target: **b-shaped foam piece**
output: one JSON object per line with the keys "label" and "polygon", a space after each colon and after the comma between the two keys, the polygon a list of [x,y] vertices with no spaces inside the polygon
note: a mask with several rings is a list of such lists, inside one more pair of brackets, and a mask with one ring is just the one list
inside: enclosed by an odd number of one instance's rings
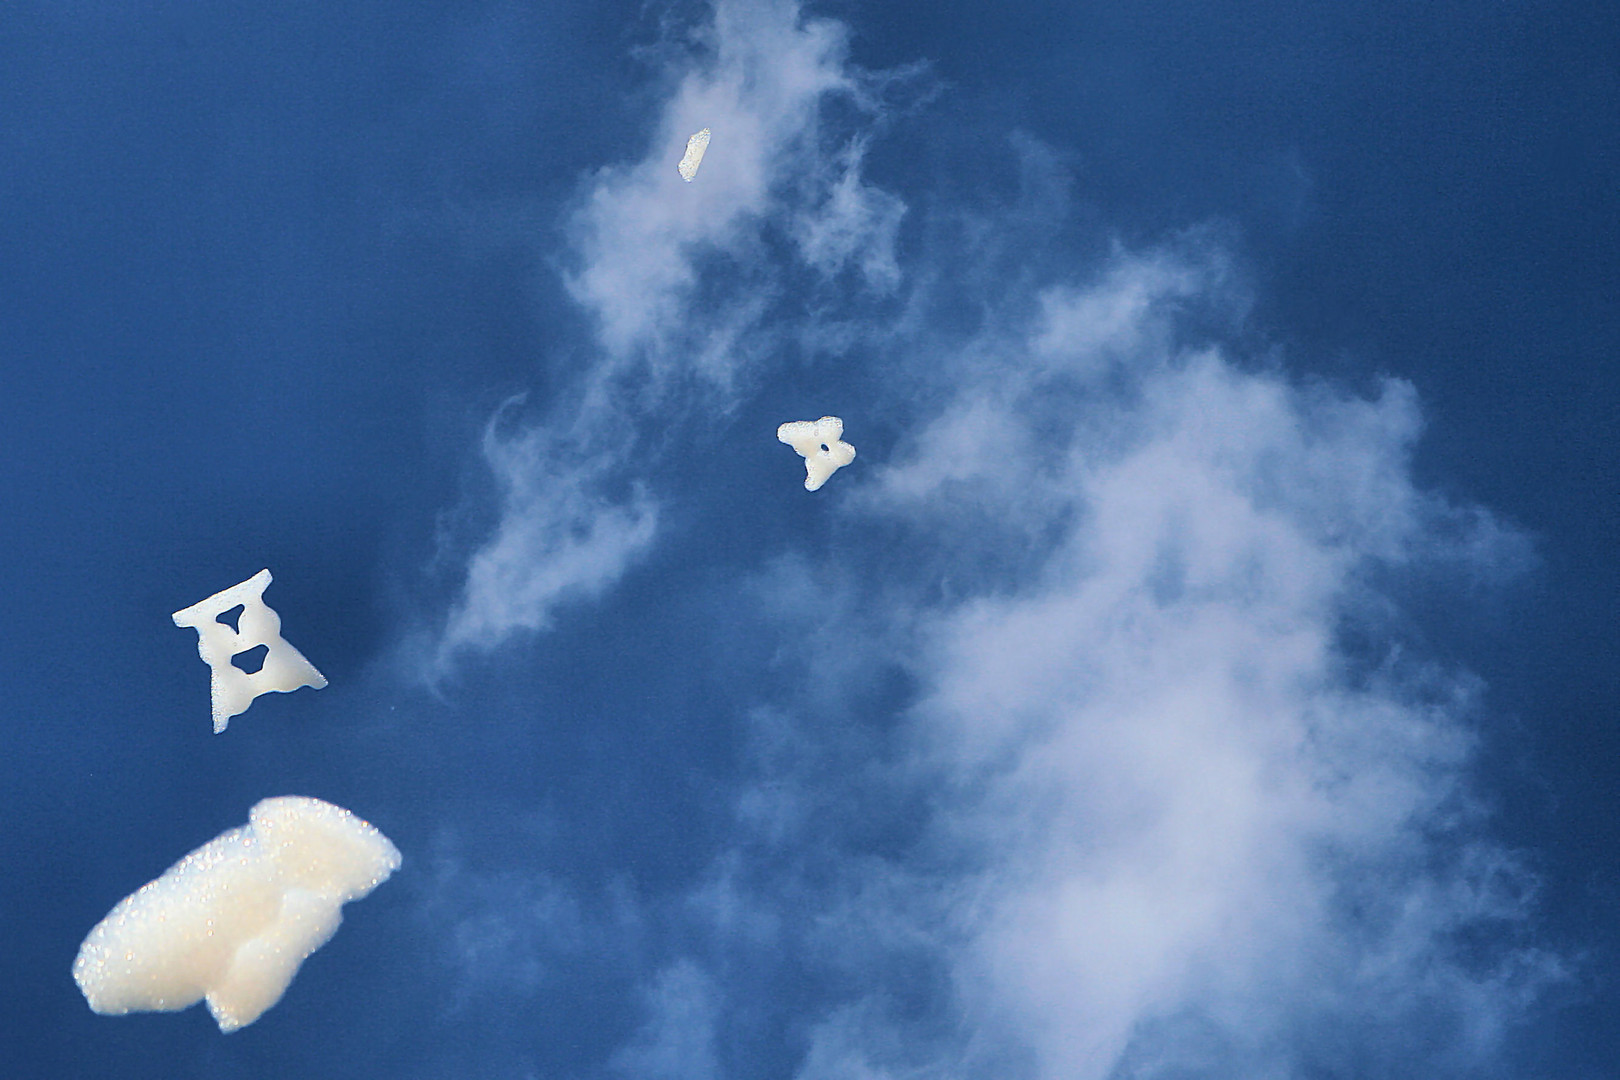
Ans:
{"label": "b-shaped foam piece", "polygon": [[837,469],[852,462],[856,455],[856,450],[851,444],[840,441],[843,433],[843,422],[839,417],[825,416],[816,421],[801,421],[785,423],[776,430],[779,441],[789,445],[805,459],[807,474],[804,487],[809,491],[818,490]]}

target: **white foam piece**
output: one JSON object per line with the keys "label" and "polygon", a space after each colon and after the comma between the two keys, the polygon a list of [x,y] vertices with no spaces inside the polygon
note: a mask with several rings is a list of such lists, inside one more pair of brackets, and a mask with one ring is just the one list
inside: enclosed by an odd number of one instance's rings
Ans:
{"label": "white foam piece", "polygon": [[85,938],[73,967],[73,975],[93,1011],[102,1014],[182,1010],[204,999],[223,1033],[253,1022],[281,998],[303,961],[330,938],[341,922],[341,905],[367,895],[401,865],[401,854],[378,829],[343,809],[315,798],[289,796],[262,800],[251,809],[249,825],[231,829],[186,856],[162,875],[119,903]]}
{"label": "white foam piece", "polygon": [[799,421],[782,424],[777,430],[778,440],[789,445],[805,459],[807,474],[805,489],[811,491],[818,490],[836,470],[854,460],[857,451],[851,444],[842,441],[843,423],[839,417],[825,416],[815,421]]}
{"label": "white foam piece", "polygon": [[678,165],[678,172],[684,181],[690,182],[695,178],[711,138],[710,129],[704,128],[690,137],[684,155]]}
{"label": "white foam piece", "polygon": [[[252,577],[172,615],[176,626],[195,628],[199,634],[198,653],[210,667],[213,727],[216,734],[225,731],[230,718],[245,711],[256,697],[266,692],[291,692],[307,685],[319,689],[327,686],[327,680],[301,653],[280,636],[281,621],[277,613],[266,605],[261,596],[273,578],[267,568]],[[261,645],[268,649],[259,671],[249,674],[231,663],[232,657]],[[218,616],[238,606],[244,607],[235,628],[218,620]]]}

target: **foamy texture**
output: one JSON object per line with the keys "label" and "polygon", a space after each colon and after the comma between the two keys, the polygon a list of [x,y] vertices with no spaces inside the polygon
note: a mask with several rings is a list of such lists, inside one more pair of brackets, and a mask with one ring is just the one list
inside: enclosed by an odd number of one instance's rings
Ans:
{"label": "foamy texture", "polygon": [[[327,686],[327,680],[302,654],[280,636],[281,619],[261,598],[272,577],[266,568],[253,577],[172,615],[176,626],[195,628],[199,635],[198,653],[211,669],[211,696],[214,733],[224,732],[230,718],[246,710],[256,697],[267,692],[290,692],[307,685],[319,689]],[[261,645],[268,649],[259,670],[250,674],[232,664],[232,657]],[[243,607],[235,629],[217,617],[239,605]]]}
{"label": "foamy texture", "polygon": [[690,182],[695,178],[712,135],[707,127],[690,136],[683,159],[678,163],[678,171],[684,181]]}
{"label": "foamy texture", "polygon": [[119,903],[83,942],[72,972],[93,1011],[102,1014],[182,1010],[204,999],[223,1033],[250,1024],[281,998],[304,959],[326,942],[341,923],[341,905],[367,895],[401,865],[401,854],[378,829],[341,808],[314,798],[288,796],[263,800],[251,809],[249,825],[229,830],[186,856],[159,877]]}
{"label": "foamy texture", "polygon": [[805,488],[810,491],[818,490],[836,470],[854,460],[857,452],[852,445],[840,441],[843,431],[843,422],[839,417],[825,416],[816,421],[802,421],[786,423],[777,429],[778,440],[787,444],[805,458],[807,473]]}

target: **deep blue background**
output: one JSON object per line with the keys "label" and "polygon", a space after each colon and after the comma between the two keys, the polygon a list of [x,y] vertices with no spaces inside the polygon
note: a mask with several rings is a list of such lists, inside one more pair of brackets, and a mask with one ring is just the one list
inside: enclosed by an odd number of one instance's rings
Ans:
{"label": "deep blue background", "polygon": [[[638,973],[575,955],[602,997],[552,1001],[541,1022],[488,1005],[445,1015],[425,996],[383,1014],[365,1006],[415,983],[434,928],[417,918],[438,859],[493,866],[519,841],[602,887],[627,872],[656,892],[696,874],[733,758],[725,703],[747,700],[716,662],[687,663],[689,626],[714,624],[711,654],[770,645],[726,632],[724,614],[669,606],[649,621],[638,601],[748,561],[741,544],[678,540],[575,636],[521,666],[474,663],[440,699],[385,676],[399,640],[441,611],[455,583],[432,555],[446,513],[478,514],[477,434],[507,394],[546,387],[537,357],[580,326],[527,237],[546,236],[585,169],[637,153],[657,97],[630,51],[657,23],[635,4],[11,2],[0,16],[0,739],[0,926],[8,975],[0,989],[0,1071],[17,1076],[453,1075],[459,1044],[483,1046],[524,1024],[511,1070],[582,1067],[635,1026],[618,1003]],[[1490,686],[1487,790],[1500,806],[1499,830],[1543,871],[1546,940],[1593,952],[1594,989],[1514,1050],[1523,1075],[1602,1076],[1620,1056],[1615,950],[1620,944],[1620,674],[1613,609],[1620,592],[1620,377],[1620,9],[1601,3],[830,3],[820,10],[852,22],[854,60],[874,68],[927,59],[943,90],[872,145],[868,177],[914,204],[913,222],[952,191],[995,189],[996,176],[961,176],[971,148],[1016,128],[1057,148],[1073,172],[1073,250],[1106,233],[1141,241],[1214,218],[1235,228],[1266,325],[1296,366],[1355,381],[1386,371],[1416,382],[1431,421],[1417,464],[1425,482],[1486,504],[1534,533],[1543,562],[1531,578],[1462,621],[1443,603],[1418,613],[1435,648],[1482,673]],[[384,886],[299,978],[284,1028],[218,1040],[204,1014],[110,1022],[89,1014],[68,974],[79,939],[119,897],[274,793],[315,793],[382,824],[419,876]],[[206,671],[168,614],[268,566],[288,637],[332,679],[329,690],[263,700],[221,740],[207,739]],[[747,511],[777,479],[747,463],[708,512]],[[579,828],[565,835],[527,836],[524,807],[545,803]],[[591,780],[628,734],[636,735],[617,791]],[[774,425],[779,408],[727,422]]]}

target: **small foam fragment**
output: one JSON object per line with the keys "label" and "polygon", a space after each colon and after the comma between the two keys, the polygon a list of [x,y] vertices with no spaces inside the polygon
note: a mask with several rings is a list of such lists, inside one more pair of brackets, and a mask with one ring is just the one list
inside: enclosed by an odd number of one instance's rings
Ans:
{"label": "small foam fragment", "polygon": [[162,875],[119,903],[85,938],[73,967],[74,978],[95,1013],[112,1015],[140,1011],[178,1011],[205,999],[222,1033],[250,1024],[281,998],[303,961],[330,938],[341,922],[341,905],[364,897],[401,866],[401,854],[379,830],[344,809],[315,798],[289,796],[262,800],[251,809],[249,824],[225,832],[183,858]]}
{"label": "small foam fragment", "polygon": [[[305,686],[321,689],[328,681],[302,654],[280,636],[281,621],[277,613],[264,603],[262,596],[273,576],[267,568],[252,577],[172,615],[175,625],[197,629],[199,656],[210,666],[213,727],[215,734],[225,731],[230,718],[245,711],[256,697],[266,692],[290,692]],[[267,649],[260,668],[251,674],[232,663],[233,657],[261,646]],[[240,605],[243,609],[234,629],[218,617]]]}
{"label": "small foam fragment", "polygon": [[839,417],[825,416],[815,421],[799,421],[782,424],[776,431],[779,441],[789,445],[805,459],[807,474],[804,487],[809,491],[818,490],[836,470],[853,461],[857,450],[848,443],[840,441],[843,433],[843,422]]}
{"label": "small foam fragment", "polygon": [[678,164],[678,172],[684,181],[690,182],[695,178],[712,135],[707,127],[690,136],[684,155]]}

